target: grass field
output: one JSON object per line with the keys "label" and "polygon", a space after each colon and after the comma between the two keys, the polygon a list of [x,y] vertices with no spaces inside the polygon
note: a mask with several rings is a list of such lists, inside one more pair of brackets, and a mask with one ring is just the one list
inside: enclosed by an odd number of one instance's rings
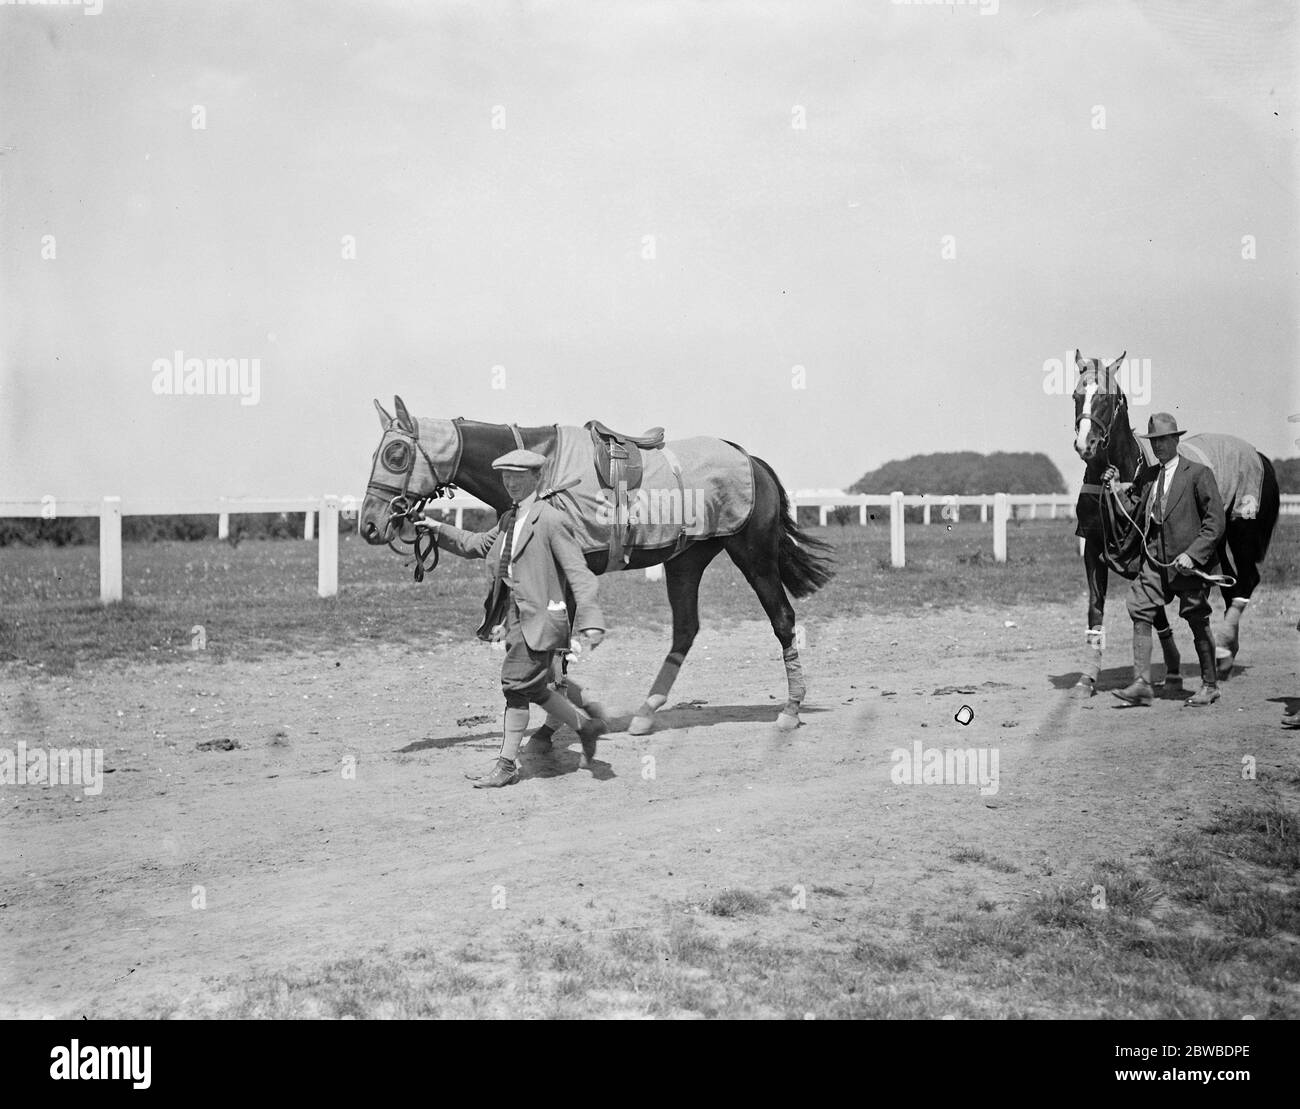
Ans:
{"label": "grass field", "polygon": [[[188,658],[196,626],[203,627],[207,648],[217,658],[256,658],[265,654],[374,641],[433,644],[471,637],[481,618],[485,564],[446,556],[420,586],[389,549],[369,547],[351,533],[340,541],[340,595],[329,600],[316,597],[316,543],[293,540],[244,542],[237,547],[214,541],[127,544],[124,549],[124,603],[107,607],[99,605],[97,547],[0,548],[0,660],[22,660],[61,674],[81,662],[107,658],[175,660]],[[830,617],[919,611],[989,604],[1084,602],[1085,585],[1071,520],[1014,522],[1009,529],[1007,563],[993,562],[991,525],[908,525],[906,568],[890,568],[887,525],[811,528],[836,546],[837,576],[827,588],[795,605],[799,620],[810,627]],[[622,628],[671,628],[671,616],[663,584],[648,582],[640,571],[602,577],[601,602],[614,635]],[[701,587],[701,624],[707,627],[731,620],[764,618],[756,597],[724,554],[708,568]],[[1264,585],[1300,581],[1300,517],[1282,517],[1264,573]],[[1121,598],[1123,585],[1111,582],[1112,603]]]}
{"label": "grass field", "polygon": [[[124,604],[100,606],[96,547],[0,548],[0,746],[20,738],[80,736],[109,748],[113,788],[79,803],[52,790],[26,790],[0,809],[0,829],[23,849],[0,881],[0,909],[19,946],[26,1012],[105,1017],[346,1017],[511,1016],[1300,1018],[1300,768],[1276,715],[1295,687],[1293,654],[1300,517],[1280,523],[1249,632],[1250,662],[1213,717],[1163,702],[1141,717],[1112,711],[1109,694],[1080,705],[1050,681],[1077,661],[1086,590],[1070,521],[1026,521],[1009,529],[1009,562],[993,563],[989,525],[908,526],[908,568],[890,569],[885,526],[812,529],[836,546],[838,577],[795,609],[810,631],[818,697],[806,727],[781,738],[771,724],[779,662],[753,593],[723,555],[704,576],[702,625],[737,629],[725,652],[693,654],[681,705],[644,741],[620,734],[601,746],[613,774],[602,781],[564,772],[571,751],[532,757],[530,777],[497,799],[469,791],[460,772],[494,748],[499,703],[489,666],[472,660],[486,567],[450,557],[420,586],[391,551],[343,538],[338,598],[316,597],[316,544],[297,540],[127,544]],[[995,799],[890,785],[889,748],[963,733],[939,684],[960,682],[981,713],[968,736],[1002,750],[1005,789]],[[601,579],[615,658],[635,658],[625,678],[606,660],[606,677],[632,705],[669,640],[666,590],[637,571]],[[37,948],[91,945],[115,978],[74,1001],[39,977]],[[417,711],[393,694],[404,655],[376,644],[425,646],[447,675],[480,674],[452,693],[435,686]],[[337,770],[339,752],[361,752],[362,775],[344,789]],[[214,891],[214,908],[196,914],[184,897],[197,881]],[[511,914],[482,907],[498,881],[511,886]],[[650,751],[661,760],[657,782],[643,781],[639,760]],[[1112,622],[1123,623],[1123,582],[1111,592]],[[1241,754],[1258,757],[1259,780],[1243,780]],[[807,907],[792,908],[792,881],[806,882]],[[238,741],[213,753],[198,744],[217,735]],[[204,627],[206,652],[191,650],[194,626]],[[252,947],[257,970],[233,956]]]}

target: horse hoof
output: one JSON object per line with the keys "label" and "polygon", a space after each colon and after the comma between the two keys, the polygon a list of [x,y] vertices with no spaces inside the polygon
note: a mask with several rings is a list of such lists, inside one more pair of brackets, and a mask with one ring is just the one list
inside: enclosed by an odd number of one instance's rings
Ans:
{"label": "horse hoof", "polygon": [[1089,700],[1095,693],[1095,686],[1090,682],[1080,681],[1073,686],[1070,691],[1070,695],[1073,699],[1080,700]]}
{"label": "horse hoof", "polygon": [[783,731],[789,731],[797,729],[800,724],[800,720],[798,716],[782,712],[778,717],[776,722],[779,729]]}
{"label": "horse hoof", "polygon": [[634,716],[631,721],[628,727],[628,733],[635,736],[640,736],[649,734],[652,732],[654,724],[653,718],[641,716]]}

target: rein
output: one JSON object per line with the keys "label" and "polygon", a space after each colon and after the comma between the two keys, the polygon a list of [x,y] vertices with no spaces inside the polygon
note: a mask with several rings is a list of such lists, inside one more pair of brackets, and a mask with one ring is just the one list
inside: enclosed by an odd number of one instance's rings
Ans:
{"label": "rein", "polygon": [[1109,499],[1103,497],[1101,514],[1104,544],[1108,542],[1105,535],[1107,516],[1111,516],[1111,524],[1118,535],[1118,528],[1113,517],[1116,508],[1139,534],[1143,552],[1151,563],[1164,569],[1173,569],[1179,573],[1196,575],[1213,585],[1229,589],[1236,584],[1236,578],[1226,574],[1210,574],[1193,567],[1190,571],[1179,568],[1172,562],[1163,562],[1153,556],[1149,547],[1147,531],[1131,516],[1117,492],[1113,489],[1109,489]]}

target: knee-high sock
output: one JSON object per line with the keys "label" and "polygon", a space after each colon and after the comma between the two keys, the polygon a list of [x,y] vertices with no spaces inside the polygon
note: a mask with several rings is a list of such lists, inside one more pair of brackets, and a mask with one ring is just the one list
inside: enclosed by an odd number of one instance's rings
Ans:
{"label": "knee-high sock", "polygon": [[530,712],[528,708],[508,707],[504,711],[503,728],[503,737],[500,758],[513,762],[517,758],[521,743],[529,722]]}
{"label": "knee-high sock", "polygon": [[1134,677],[1150,684],[1151,678],[1152,634],[1152,624],[1135,621],[1133,630]]}
{"label": "knee-high sock", "polygon": [[[566,677],[564,684],[557,687],[570,703],[581,709],[585,710],[588,702],[582,686],[570,677]],[[548,711],[545,721],[544,727],[552,733],[556,732],[564,725],[565,721]]]}
{"label": "knee-high sock", "polygon": [[555,691],[550,691],[545,699],[539,703],[548,714],[548,721],[553,716],[576,731],[590,722],[590,717],[584,712],[571,703],[568,698]]}

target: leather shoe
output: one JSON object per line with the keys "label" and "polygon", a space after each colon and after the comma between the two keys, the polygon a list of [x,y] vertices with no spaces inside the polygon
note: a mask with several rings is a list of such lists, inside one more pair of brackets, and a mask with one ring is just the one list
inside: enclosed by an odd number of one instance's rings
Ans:
{"label": "leather shoe", "polygon": [[509,769],[503,764],[502,760],[498,760],[487,774],[476,779],[473,784],[474,788],[497,788],[515,784],[519,779],[518,769],[511,763]]}
{"label": "leather shoe", "polygon": [[1122,690],[1113,691],[1114,696],[1127,704],[1135,706],[1149,706],[1153,704],[1154,694],[1151,686],[1146,680],[1138,679]]}
{"label": "leather shoe", "polygon": [[1282,726],[1286,728],[1300,729],[1300,712],[1289,714],[1285,714],[1282,718]]}
{"label": "leather shoe", "polygon": [[1198,692],[1185,701],[1185,705],[1195,707],[1202,707],[1210,705],[1220,700],[1220,693],[1216,685],[1203,684]]}

